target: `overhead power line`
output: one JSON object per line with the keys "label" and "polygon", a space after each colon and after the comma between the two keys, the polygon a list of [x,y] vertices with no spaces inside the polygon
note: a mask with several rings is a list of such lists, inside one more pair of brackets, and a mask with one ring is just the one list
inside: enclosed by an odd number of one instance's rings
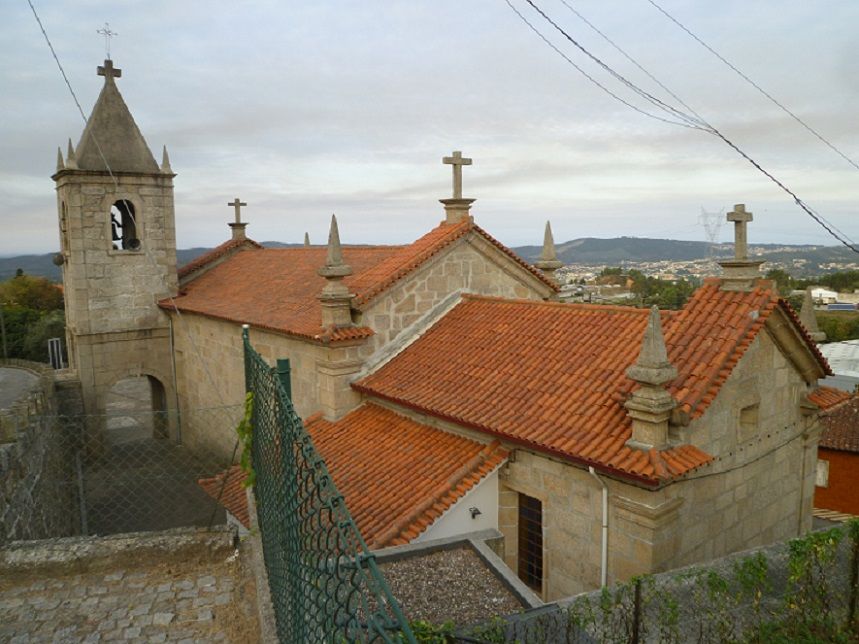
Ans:
{"label": "overhead power line", "polygon": [[782,103],[774,97],[753,80],[704,41],[654,0],[646,0],[650,4],[727,66],[769,100],[792,118],[804,128],[846,161],[855,169],[859,171],[859,165],[832,143]]}
{"label": "overhead power line", "polygon": [[[709,133],[721,140],[793,199],[795,204],[799,207],[826,231],[831,236],[853,252],[859,254],[859,250],[849,237],[809,206],[795,193],[720,131],[696,113],[687,114],[657,99],[624,77],[594,55],[578,42],[532,0],[525,0],[536,12],[568,41],[615,78],[641,96],[652,98],[652,103],[658,104],[689,123],[694,121],[697,125],[690,125],[667,120],[645,112],[649,116],[677,125],[683,125]],[[644,112],[625,101],[593,79],[556,46],[518,10],[512,4],[509,0],[504,0],[520,19],[546,43],[569,63],[612,97],[640,112]],[[625,57],[632,58],[624,52]],[[641,70],[645,69],[636,63]],[[672,96],[676,96],[666,88]]]}

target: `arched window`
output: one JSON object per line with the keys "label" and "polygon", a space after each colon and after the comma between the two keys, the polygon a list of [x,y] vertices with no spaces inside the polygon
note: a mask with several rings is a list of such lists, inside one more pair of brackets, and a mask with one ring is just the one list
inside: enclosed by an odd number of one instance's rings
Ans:
{"label": "arched window", "polygon": [[111,230],[114,249],[118,249],[135,251],[140,249],[141,244],[137,234],[137,223],[134,206],[129,200],[122,199],[115,202],[111,208],[110,215]]}

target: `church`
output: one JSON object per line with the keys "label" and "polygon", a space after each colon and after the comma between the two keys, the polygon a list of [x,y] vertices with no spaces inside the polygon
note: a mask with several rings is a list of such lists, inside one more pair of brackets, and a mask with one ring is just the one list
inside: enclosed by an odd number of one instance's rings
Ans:
{"label": "church", "polygon": [[[556,259],[550,227],[546,226],[542,257],[534,266],[523,261],[480,225],[492,216],[472,214],[474,199],[463,197],[463,167],[472,163],[458,151],[442,160],[453,170],[453,195],[427,207],[425,235],[401,246],[352,246],[332,216],[328,244],[266,249],[249,237],[238,197],[228,240],[186,265],[177,268],[172,170],[166,148],[158,164],[117,88],[120,70],[108,59],[97,69],[105,82],[79,143],[57,154],[56,184],[70,363],[81,379],[87,413],[101,413],[111,384],[131,374],[146,374],[153,386],[153,403],[169,420],[155,430],[194,449],[230,457],[244,394],[242,325],[249,325],[251,343],[270,363],[289,358],[291,397],[371,550],[492,528],[504,535],[500,554],[507,565],[544,600],[553,600],[644,573],[662,571],[802,534],[811,528],[819,421],[813,396],[818,380],[831,372],[808,331],[747,254],[747,232],[753,215],[740,203],[728,216],[735,229],[735,258],[721,262],[722,275],[707,280],[677,312],[557,302]],[[236,517],[248,518],[238,476],[229,476],[224,501]],[[194,410],[234,405],[236,422],[218,425],[194,415]]]}

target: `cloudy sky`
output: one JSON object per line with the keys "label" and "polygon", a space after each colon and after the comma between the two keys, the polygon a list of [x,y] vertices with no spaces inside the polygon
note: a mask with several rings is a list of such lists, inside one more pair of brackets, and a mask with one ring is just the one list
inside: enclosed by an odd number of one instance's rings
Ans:
{"label": "cloudy sky", "polygon": [[[631,110],[592,85],[533,34],[502,0],[175,1],[33,0],[87,115],[103,83],[94,70],[105,58],[104,40],[95,32],[106,20],[119,35],[112,42],[112,59],[124,71],[118,85],[157,159],[166,143],[174,171],[178,246],[213,245],[228,238],[229,200],[237,196],[248,202],[249,235],[258,240],[300,241],[307,230],[313,242],[323,242],[330,213],[337,212],[344,243],[407,243],[437,223],[444,213],[437,199],[450,196],[450,170],[440,158],[458,148],[475,161],[465,172],[465,196],[478,199],[472,210],[478,222],[508,245],[539,243],[544,220],[551,219],[557,241],[581,237],[645,236],[705,240],[700,210],[718,211],[744,201],[755,214],[751,241],[837,244],[784,194],[712,135],[654,121]],[[690,105],[855,240],[859,238],[859,173],[705,51],[645,0],[566,0]],[[859,2],[844,0],[659,0],[663,6],[859,163]],[[26,0],[6,0],[0,10],[0,208],[0,254],[54,251],[58,245],[52,175],[58,146],[79,138],[84,126]],[[658,97],[674,100],[584,25],[560,0],[534,0],[589,49]],[[510,0],[572,58],[620,95],[643,108],[645,104],[569,47],[521,0]]]}

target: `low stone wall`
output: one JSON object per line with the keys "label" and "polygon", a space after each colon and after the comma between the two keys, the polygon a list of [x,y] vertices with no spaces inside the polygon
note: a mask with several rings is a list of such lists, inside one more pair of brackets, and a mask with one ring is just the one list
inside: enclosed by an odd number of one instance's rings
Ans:
{"label": "low stone wall", "polygon": [[859,620],[859,527],[845,526],[716,559],[702,564],[637,578],[629,582],[573,596],[515,615],[502,616],[476,627],[462,629],[461,635],[491,641],[560,641],[581,643],[615,641],[660,642],[807,641],[802,634],[818,632],[821,641],[843,641],[836,637],[851,632],[855,638]]}
{"label": "low stone wall", "polygon": [[[67,440],[67,429],[61,421],[60,414],[63,410],[60,403],[53,370],[46,365],[18,360],[0,361],[0,367],[25,369],[39,378],[23,396],[6,409],[0,410],[0,544],[13,540],[40,539],[77,534],[79,525],[74,453],[74,441]],[[64,403],[74,408],[75,388],[66,383],[59,398],[66,398]]]}

